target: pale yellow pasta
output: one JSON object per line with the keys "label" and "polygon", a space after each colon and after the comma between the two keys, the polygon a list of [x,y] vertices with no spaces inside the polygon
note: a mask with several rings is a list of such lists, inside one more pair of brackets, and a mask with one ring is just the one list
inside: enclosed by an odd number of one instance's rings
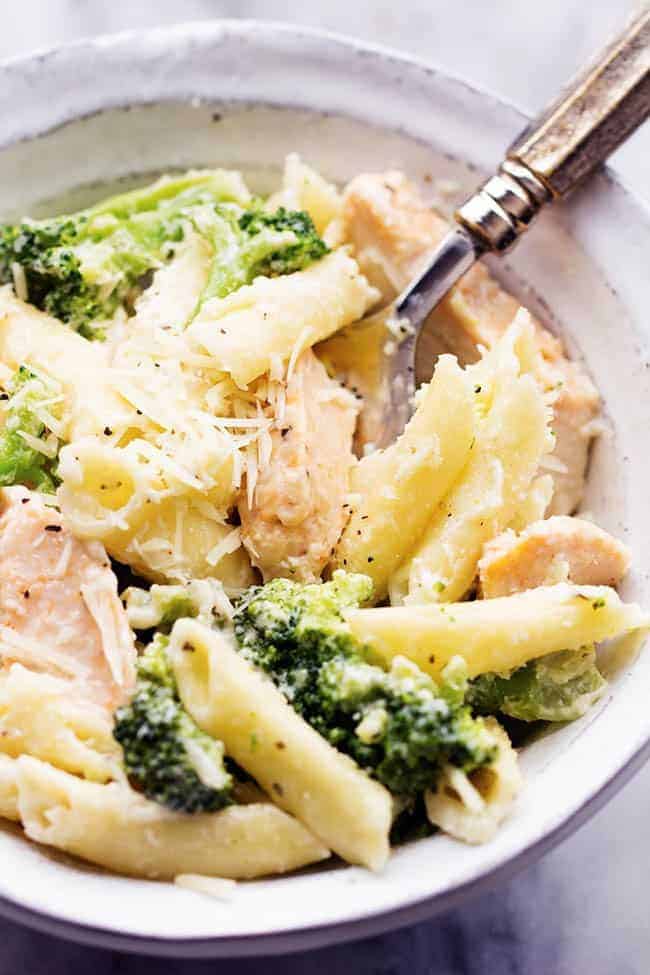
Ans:
{"label": "pale yellow pasta", "polygon": [[300,819],[326,846],[348,861],[379,869],[385,864],[389,851],[389,833],[392,816],[392,800],[388,791],[361,771],[351,759],[334,749],[293,710],[270,680],[256,670],[235,650],[227,634],[213,631],[193,620],[184,619],[175,623],[169,649],[183,704],[199,726],[210,735],[223,741],[228,754],[256,779],[277,804]]}
{"label": "pale yellow pasta", "polygon": [[355,261],[343,248],[331,253],[304,270],[281,277],[271,278],[261,277],[224,298],[215,298],[207,301],[188,329],[189,338],[212,357],[215,367],[230,374],[238,385],[244,387],[272,368],[277,360],[288,362],[292,355],[309,347],[363,316],[377,296],[361,273]]}
{"label": "pale yellow pasta", "polygon": [[604,586],[579,586],[561,583],[553,586],[537,588],[510,596],[448,604],[434,604],[352,610],[345,613],[353,634],[368,644],[388,663],[397,655],[405,655],[427,673],[437,676],[454,655],[465,658],[470,678],[486,672],[506,673],[523,665],[529,660],[561,650],[576,649],[650,625],[650,617],[637,605],[623,603],[614,589]]}
{"label": "pale yellow pasta", "polygon": [[450,764],[443,769],[435,788],[425,792],[425,806],[430,822],[455,838],[471,844],[482,844],[492,839],[503,821],[511,814],[515,800],[523,785],[522,775],[519,769],[517,755],[506,733],[494,718],[488,717],[485,722],[499,749],[492,763],[468,774]]}
{"label": "pale yellow pasta", "polygon": [[16,760],[17,810],[25,832],[31,839],[57,848],[114,871],[138,877],[170,879],[181,873],[198,873],[234,879],[247,879],[288,871],[325,859],[330,853],[299,822],[270,803],[259,803],[229,807],[216,813],[192,815],[174,814],[143,798],[126,785],[115,783],[104,785],[83,780],[34,758],[24,756]]}
{"label": "pale yellow pasta", "polygon": [[71,439],[91,433],[100,434],[107,426],[118,435],[136,424],[137,413],[116,393],[108,365],[107,350],[101,342],[90,342],[60,322],[17,298],[9,285],[0,289],[0,361],[14,372],[22,365],[30,365],[62,384],[65,396],[64,417],[66,421],[65,439]]}
{"label": "pale yellow pasta", "polygon": [[342,203],[341,197],[336,187],[303,161],[297,153],[291,153],[286,157],[283,175],[282,187],[267,200],[266,206],[267,210],[274,210],[281,206],[291,210],[304,210],[311,216],[317,231],[321,235],[325,234],[330,224],[340,216]]}
{"label": "pale yellow pasta", "polygon": [[17,764],[15,760],[5,754],[0,754],[0,817],[6,819],[17,821],[20,819],[18,808]]}
{"label": "pale yellow pasta", "polygon": [[200,295],[207,281],[212,253],[208,242],[198,233],[186,229],[184,241],[176,245],[174,258],[155,272],[151,285],[143,293],[136,302],[134,319],[128,325],[128,332],[134,331],[145,321],[149,327],[167,327],[182,328],[196,309]]}
{"label": "pale yellow pasta", "polygon": [[26,753],[64,770],[97,782],[124,779],[120,749],[112,735],[112,716],[103,708],[84,698],[72,682],[29,670],[14,663],[10,668],[0,673],[0,752],[14,758]]}
{"label": "pale yellow pasta", "polygon": [[444,356],[439,359],[433,379],[421,397],[415,414],[395,443],[362,459],[352,471],[350,483],[352,514],[337,547],[333,561],[334,567],[367,574],[373,579],[375,601],[383,599],[387,592],[389,578],[417,544],[439,502],[447,493],[470,456],[476,428],[472,386],[468,375],[460,369],[454,357]]}
{"label": "pale yellow pasta", "polygon": [[542,457],[553,449],[553,440],[549,426],[551,415],[541,388],[532,375],[523,373],[524,363],[518,352],[519,338],[525,343],[524,326],[514,325],[491,355],[495,363],[480,364],[477,374],[470,368],[468,374],[483,376],[481,383],[476,384],[477,396],[486,397],[486,416],[479,424],[472,456],[461,478],[441,503],[432,518],[420,544],[389,581],[391,603],[453,602],[465,596],[474,581],[484,544],[507,527],[516,515],[528,494]]}
{"label": "pale yellow pasta", "polygon": [[60,456],[59,471],[63,481],[57,496],[66,522],[77,537],[101,539],[110,554],[150,579],[159,580],[214,576],[230,589],[239,589],[251,584],[255,578],[248,556],[238,536],[238,530],[226,523],[228,512],[235,499],[231,474],[233,456],[224,450],[222,471],[215,470],[213,488],[202,492],[170,464],[161,452],[152,447],[143,458],[141,442],[133,441],[125,447],[110,446],[92,437],[63,447]]}

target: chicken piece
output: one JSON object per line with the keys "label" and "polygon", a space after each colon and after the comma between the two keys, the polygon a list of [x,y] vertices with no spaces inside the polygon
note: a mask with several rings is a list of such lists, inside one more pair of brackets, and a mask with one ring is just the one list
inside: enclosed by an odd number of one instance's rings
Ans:
{"label": "chicken piece", "polygon": [[481,592],[484,598],[505,596],[540,586],[568,580],[579,585],[600,585],[615,586],[628,570],[630,559],[629,551],[622,543],[594,524],[583,519],[566,516],[555,516],[530,525],[518,535],[509,530],[489,542],[479,563],[479,579]]}
{"label": "chicken piece", "polygon": [[[415,186],[398,171],[384,174],[359,175],[348,185],[343,198],[343,231],[345,240],[352,243],[358,263],[369,281],[381,290],[383,300],[388,302],[407,285],[448,230],[449,224],[425,203]],[[556,448],[551,461],[555,488],[550,510],[552,514],[569,514],[577,508],[582,496],[590,443],[596,430],[594,421],[599,412],[599,396],[591,381],[579,365],[567,359],[561,342],[538,322],[534,321],[542,362],[539,378],[545,389],[554,393]],[[492,278],[484,265],[478,262],[459,282],[430,316],[425,340],[432,359],[446,351],[456,355],[463,366],[479,359],[479,346],[492,347],[503,334],[519,309],[519,303]]]}
{"label": "chicken piece", "polygon": [[324,367],[311,350],[306,350],[298,359],[286,389],[286,409],[277,429],[272,432],[272,448],[269,463],[259,474],[252,506],[248,504],[245,489],[239,504],[242,538],[254,565],[260,569],[265,580],[280,576],[310,583],[318,579],[342,532],[348,513],[345,507],[350,469],[354,460],[351,447],[358,407],[353,396],[328,376]]}
{"label": "chicken piece", "polygon": [[133,636],[117,593],[117,582],[104,549],[99,542],[83,542],[73,537],[63,524],[60,513],[53,507],[44,503],[42,496],[21,487],[11,487],[0,491],[0,652],[3,667],[17,660],[27,668],[69,678],[79,692],[112,709],[126,698],[134,683],[135,650]]}

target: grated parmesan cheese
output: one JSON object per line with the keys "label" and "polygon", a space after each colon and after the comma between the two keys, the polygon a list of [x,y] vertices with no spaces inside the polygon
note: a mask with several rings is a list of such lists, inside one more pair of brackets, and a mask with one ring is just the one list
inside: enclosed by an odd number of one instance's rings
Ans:
{"label": "grated parmesan cheese", "polygon": [[206,561],[213,567],[217,565],[225,556],[234,552],[242,545],[239,526],[230,532],[216,545],[206,554]]}
{"label": "grated parmesan cheese", "polygon": [[174,883],[179,887],[196,892],[220,901],[231,901],[237,885],[236,881],[228,879],[196,874],[181,874],[175,878]]}

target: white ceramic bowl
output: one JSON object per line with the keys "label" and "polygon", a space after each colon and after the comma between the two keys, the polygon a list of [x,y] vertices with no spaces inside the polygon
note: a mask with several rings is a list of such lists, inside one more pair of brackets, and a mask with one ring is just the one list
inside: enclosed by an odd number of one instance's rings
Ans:
{"label": "white ceramic bowl", "polygon": [[[303,30],[249,22],[220,22],[89,41],[0,67],[0,215],[32,213],[43,199],[73,194],[77,201],[92,196],[94,185],[174,167],[217,164],[244,168],[260,189],[269,188],[287,151],[295,150],[340,182],[362,170],[398,167],[423,180],[432,173],[458,182],[460,196],[476,185],[480,171],[491,169],[525,120],[518,111],[424,65],[386,50]],[[352,867],[304,871],[300,875],[239,885],[231,902],[222,904],[171,886],[108,875],[28,843],[10,826],[0,831],[0,910],[8,916],[81,941],[159,953],[207,956],[280,952],[363,936],[426,918],[511,873],[575,829],[642,763],[650,734],[650,656],[619,656],[607,700],[580,722],[554,730],[526,748],[521,759],[528,783],[516,813],[490,845],[471,849],[440,835],[399,849],[380,877]],[[625,595],[649,604],[648,430],[650,426],[650,351],[648,339],[647,256],[650,251],[650,217],[610,173],[600,175],[568,205],[544,217],[500,273],[564,333],[573,352],[584,357],[604,397],[614,435],[602,438],[594,454],[586,507],[632,546],[635,569],[625,586]]]}

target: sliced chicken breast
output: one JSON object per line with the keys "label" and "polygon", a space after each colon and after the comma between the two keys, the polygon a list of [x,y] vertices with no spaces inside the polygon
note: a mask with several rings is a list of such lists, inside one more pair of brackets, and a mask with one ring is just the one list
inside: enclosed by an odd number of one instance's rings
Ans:
{"label": "sliced chicken breast", "polygon": [[568,580],[579,585],[602,585],[615,586],[627,572],[630,562],[629,552],[621,542],[591,522],[576,517],[555,516],[531,525],[519,534],[508,531],[496,537],[486,545],[479,566],[480,589],[484,599],[505,596],[536,587]]}
{"label": "sliced chicken breast", "polygon": [[324,367],[310,349],[299,357],[287,386],[285,412],[272,436],[272,449],[269,463],[259,474],[252,505],[248,504],[245,489],[239,504],[242,539],[254,565],[260,569],[265,580],[280,576],[311,583],[318,579],[338,540],[348,516],[346,504],[350,468],[354,461],[352,443],[358,407],[355,398],[337,382],[329,378]]}
{"label": "sliced chicken breast", "polygon": [[[383,174],[363,174],[351,181],[344,194],[342,215],[344,238],[353,245],[358,263],[369,281],[381,290],[383,301],[390,301],[409,282],[448,230],[448,222],[427,205],[414,185],[397,171]],[[590,443],[595,433],[594,420],[599,412],[599,396],[591,381],[578,364],[568,360],[561,343],[539,323],[534,324],[543,362],[540,380],[554,396],[556,447],[551,463],[555,487],[551,514],[569,514],[577,508],[582,496]],[[455,354],[463,365],[479,359],[479,346],[490,348],[503,334],[518,310],[520,304],[492,278],[484,265],[478,263],[465,275],[431,316],[427,337],[432,358],[447,351]]]}
{"label": "sliced chicken breast", "polygon": [[112,709],[127,697],[134,684],[135,651],[133,637],[117,592],[117,581],[103,546],[96,542],[83,542],[73,537],[62,523],[61,515],[38,494],[21,487],[11,487],[0,491],[0,657],[3,665],[17,661],[28,668],[70,678],[79,692]]}

